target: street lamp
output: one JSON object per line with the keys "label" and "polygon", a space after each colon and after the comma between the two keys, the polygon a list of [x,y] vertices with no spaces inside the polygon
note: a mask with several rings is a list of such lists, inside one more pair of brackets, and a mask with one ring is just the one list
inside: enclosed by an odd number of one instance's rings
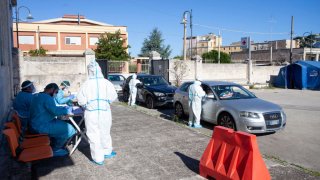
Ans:
{"label": "street lamp", "polygon": [[186,30],[187,18],[187,14],[189,14],[190,23],[191,37],[191,43],[190,41],[191,45],[190,44],[191,48],[191,51],[190,56],[192,60],[192,37],[193,39],[192,35],[193,37],[192,32],[192,10],[188,11],[185,11],[183,14],[183,18],[181,24],[185,25],[184,26],[184,33],[183,48],[183,60],[186,60]]}
{"label": "street lamp", "polygon": [[17,48],[19,48],[19,37],[18,33],[19,29],[18,31],[19,16],[19,11],[22,7],[23,8],[27,9],[29,13],[27,17],[25,18],[29,19],[33,19],[33,18],[32,16],[29,8],[25,6],[20,6],[18,9],[16,6],[16,29],[17,43]]}

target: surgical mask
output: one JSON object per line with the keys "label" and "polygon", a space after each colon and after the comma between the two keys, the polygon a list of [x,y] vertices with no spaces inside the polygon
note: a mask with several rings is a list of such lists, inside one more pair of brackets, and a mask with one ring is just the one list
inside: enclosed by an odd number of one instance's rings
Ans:
{"label": "surgical mask", "polygon": [[51,93],[50,92],[50,96],[55,98],[57,96],[57,92],[55,91]]}
{"label": "surgical mask", "polygon": [[35,93],[36,92],[36,88],[34,86],[32,89],[32,93]]}

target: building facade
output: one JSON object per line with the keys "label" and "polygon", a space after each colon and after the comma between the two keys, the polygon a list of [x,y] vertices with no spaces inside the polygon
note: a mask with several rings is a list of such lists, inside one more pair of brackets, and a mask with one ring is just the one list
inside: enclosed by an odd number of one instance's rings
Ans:
{"label": "building facade", "polygon": [[[221,46],[220,49],[220,51],[225,53],[230,54],[234,52],[238,52],[242,51],[242,49],[240,45],[229,45],[227,46]],[[213,49],[219,51],[219,48],[217,47],[216,47]]]}
{"label": "building facade", "polygon": [[[79,15],[65,15],[61,18],[52,19],[28,23],[18,23],[19,49],[24,52],[29,52],[27,51],[38,49],[41,47],[48,51],[47,54],[58,55],[73,55],[82,54],[87,48],[94,49],[97,47],[96,42],[97,44],[100,35],[106,32],[110,33],[114,33],[120,31],[122,39],[126,39],[124,46],[128,46],[128,35],[126,26],[116,26],[104,23],[91,20]],[[16,24],[13,24],[14,36],[14,46],[17,47],[17,35]]]}
{"label": "building facade", "polygon": [[15,0],[0,0],[0,13],[1,11],[0,20],[0,82],[0,127],[0,179],[7,179],[9,165],[8,160],[9,162],[9,154],[7,150],[7,145],[4,137],[2,133],[3,128],[12,104],[13,94],[13,84],[12,51],[13,45],[12,40],[13,42],[12,29],[12,8],[17,5]]}
{"label": "building facade", "polygon": [[191,54],[191,49],[192,51],[192,55],[193,57],[197,55],[202,56],[202,54],[209,52],[219,46],[219,44],[222,45],[222,37],[218,36],[214,34],[210,33],[211,34],[199,36],[195,36],[191,38],[189,36],[186,40],[186,46],[187,58],[190,58]]}

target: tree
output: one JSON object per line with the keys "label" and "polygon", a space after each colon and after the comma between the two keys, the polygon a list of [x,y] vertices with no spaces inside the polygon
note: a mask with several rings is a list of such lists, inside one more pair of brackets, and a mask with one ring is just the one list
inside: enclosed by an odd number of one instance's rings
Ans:
{"label": "tree", "polygon": [[126,39],[123,39],[121,36],[120,30],[115,33],[105,33],[100,35],[99,40],[97,44],[97,48],[95,51],[97,60],[98,59],[118,60],[128,60],[130,57],[128,53],[127,54],[127,49],[131,47],[129,45],[125,46],[124,45],[126,41]]}
{"label": "tree", "polygon": [[46,56],[46,52],[49,51],[45,49],[41,46],[39,49],[31,50],[28,52],[30,56]]}
{"label": "tree", "polygon": [[188,71],[188,67],[185,61],[181,60],[175,60],[174,63],[173,70],[171,70],[169,71],[173,74],[174,78],[174,82],[175,86],[179,87],[180,86],[183,79],[183,78],[187,76]]}
{"label": "tree", "polygon": [[172,58],[174,59],[183,60],[183,57],[178,55],[174,57]]}
{"label": "tree", "polygon": [[299,46],[302,48],[309,48],[316,42],[317,36],[320,36],[316,34],[310,34],[307,36],[299,36],[294,38],[295,41],[296,39],[299,43]]}
{"label": "tree", "polygon": [[160,54],[162,58],[169,58],[170,55],[172,51],[170,45],[164,45],[164,39],[162,39],[162,33],[156,28],[154,28],[150,34],[149,37],[144,39],[143,45],[141,49],[141,52],[139,56],[146,56],[148,57],[150,52],[152,51],[156,51]]}
{"label": "tree", "polygon": [[[211,51],[206,53],[205,52],[202,56],[203,60],[206,60],[206,62],[213,63],[218,63],[218,51],[214,50]],[[220,52],[220,63],[231,63],[231,58],[229,54],[222,52]]]}

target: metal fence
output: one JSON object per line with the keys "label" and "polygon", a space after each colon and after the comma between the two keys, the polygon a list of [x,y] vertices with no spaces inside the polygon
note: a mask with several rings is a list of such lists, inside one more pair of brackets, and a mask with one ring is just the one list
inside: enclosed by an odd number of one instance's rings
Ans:
{"label": "metal fence", "polygon": [[108,72],[111,73],[122,73],[126,67],[125,65],[126,61],[108,61]]}
{"label": "metal fence", "polygon": [[148,74],[150,71],[150,65],[148,64],[141,64],[141,73],[143,73]]}

